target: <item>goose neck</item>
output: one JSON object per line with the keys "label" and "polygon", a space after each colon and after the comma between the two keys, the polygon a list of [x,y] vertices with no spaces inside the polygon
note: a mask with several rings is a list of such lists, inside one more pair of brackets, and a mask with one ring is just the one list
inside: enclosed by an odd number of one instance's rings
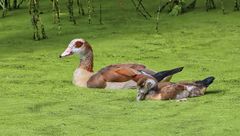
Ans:
{"label": "goose neck", "polygon": [[93,53],[92,52],[88,52],[88,53],[81,57],[80,62],[80,66],[78,66],[82,69],[84,69],[90,72],[93,72]]}

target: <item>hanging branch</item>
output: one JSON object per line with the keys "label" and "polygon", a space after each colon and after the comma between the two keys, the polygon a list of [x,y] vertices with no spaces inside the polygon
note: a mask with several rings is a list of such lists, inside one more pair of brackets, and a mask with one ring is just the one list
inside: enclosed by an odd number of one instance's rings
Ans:
{"label": "hanging branch", "polygon": [[52,0],[53,14],[53,23],[60,23],[60,10],[58,0]]}
{"label": "hanging branch", "polygon": [[53,23],[58,25],[58,34],[61,34],[61,30],[60,15],[60,11],[59,4],[58,0],[52,0],[53,12]]}
{"label": "hanging branch", "polygon": [[206,11],[210,10],[209,9],[209,0],[207,0],[205,1]]}
{"label": "hanging branch", "polygon": [[30,8],[31,12],[30,12],[32,15],[32,21],[31,19],[34,30],[33,39],[36,40],[40,40],[41,38],[39,33],[38,20],[39,22],[38,16],[39,18],[38,5],[37,1],[33,0],[30,0],[30,6],[31,6]]}
{"label": "hanging branch", "polygon": [[93,0],[91,0],[91,7],[92,13],[95,13],[95,8],[93,2]]}
{"label": "hanging branch", "polygon": [[85,12],[83,8],[83,4],[82,4],[81,0],[77,0],[78,11],[79,15],[85,16],[83,15],[85,15]]}
{"label": "hanging branch", "polygon": [[169,8],[169,15],[172,16],[177,16],[182,13],[183,13],[184,9],[185,2],[180,0],[171,0],[171,2]]}
{"label": "hanging branch", "polygon": [[4,5],[4,4],[3,0],[0,0],[0,5],[3,9]]}
{"label": "hanging branch", "polygon": [[136,9],[136,11],[146,19],[148,19],[148,18],[142,11],[138,9],[136,4],[134,0],[131,0],[133,4]]}
{"label": "hanging branch", "polygon": [[13,0],[12,3],[12,8],[11,5],[11,1],[9,0],[0,0],[0,8],[1,6],[3,10],[2,13],[2,17],[6,16],[7,11],[11,9],[11,8],[16,9],[20,8],[20,5],[26,0],[21,0],[18,4],[18,0]]}
{"label": "hanging branch", "polygon": [[7,8],[6,3],[7,5],[7,0],[0,0],[0,6],[1,6],[3,10],[2,11],[2,17],[5,17],[7,12]]}
{"label": "hanging branch", "polygon": [[67,6],[69,13],[69,20],[75,24],[76,24],[76,21],[74,15],[73,4],[73,0],[68,0],[68,5]]}
{"label": "hanging branch", "polygon": [[13,9],[17,9],[17,0],[13,0],[13,6],[12,4]]}
{"label": "hanging branch", "polygon": [[239,11],[240,9],[240,1],[239,0],[235,0],[234,12],[235,11]]}
{"label": "hanging branch", "polygon": [[5,8],[6,6],[8,10],[11,10],[11,5],[10,0],[5,0]]}
{"label": "hanging branch", "polygon": [[206,11],[210,10],[211,9],[215,9],[216,7],[214,1],[215,0],[206,0],[206,4],[205,2],[206,6]]}
{"label": "hanging branch", "polygon": [[169,9],[168,11],[171,12],[175,6],[176,5],[180,4],[179,3],[179,0],[170,0]]}
{"label": "hanging branch", "polygon": [[3,2],[4,4],[3,0],[0,0],[0,6],[3,7]]}
{"label": "hanging branch", "polygon": [[142,2],[142,0],[138,0],[138,4],[136,8],[136,10],[141,10],[138,8],[142,7],[143,11],[150,17],[151,17],[151,15],[146,9]]}
{"label": "hanging branch", "polygon": [[32,9],[33,5],[31,1],[29,1],[29,6],[28,10],[29,14],[32,14]]}
{"label": "hanging branch", "polygon": [[139,9],[141,5],[142,0],[138,0],[138,4],[136,8]]}
{"label": "hanging branch", "polygon": [[159,19],[161,7],[161,5],[160,3],[157,11],[157,16],[156,21],[157,19],[156,28],[157,33],[159,30]]}
{"label": "hanging branch", "polygon": [[170,4],[171,1],[167,1],[159,10],[158,8],[159,12],[162,12],[165,8],[166,6]]}
{"label": "hanging branch", "polygon": [[0,2],[3,10],[2,13],[2,17],[5,17],[7,13],[7,12],[10,8],[10,0],[1,0],[1,2]]}
{"label": "hanging branch", "polygon": [[186,9],[193,9],[197,6],[196,5],[197,0],[193,0],[187,7],[186,5]]}
{"label": "hanging branch", "polygon": [[77,0],[78,11],[79,15],[81,15],[80,2],[80,0]]}
{"label": "hanging branch", "polygon": [[224,3],[223,0],[221,0],[221,4],[222,12],[224,15],[225,13]]}
{"label": "hanging branch", "polygon": [[99,9],[100,7],[99,12],[99,16],[100,16],[99,20],[100,24],[104,24],[102,22],[102,11],[101,0],[99,0]]}
{"label": "hanging branch", "polygon": [[48,38],[46,34],[44,26],[41,20],[41,18],[39,18],[40,25],[41,27],[40,26],[41,29],[42,39],[47,39]]}
{"label": "hanging branch", "polygon": [[210,0],[211,5],[212,7],[210,8],[215,9],[216,9],[216,8],[214,0]]}
{"label": "hanging branch", "polygon": [[32,18],[31,20],[33,27],[34,31],[33,35],[33,39],[36,40],[46,39],[47,37],[46,33],[45,32],[44,26],[40,18],[39,5],[39,0],[30,0],[29,3],[30,1],[29,6],[29,12],[31,16],[32,14]]}
{"label": "hanging branch", "polygon": [[88,6],[88,23],[91,24],[92,20],[92,14],[93,10],[92,1],[90,0],[87,1],[88,3],[87,2]]}
{"label": "hanging branch", "polygon": [[173,10],[174,6],[179,4],[180,2],[179,1],[181,0],[171,0],[167,1],[160,9],[160,12],[162,12],[168,5],[169,9],[168,11],[171,12]]}
{"label": "hanging branch", "polygon": [[17,5],[17,8],[21,8],[20,7],[25,0],[21,0]]}
{"label": "hanging branch", "polygon": [[161,12],[167,7],[168,7],[168,9],[169,15],[174,16],[176,16],[187,11],[195,8],[196,6],[196,4],[197,0],[193,0],[188,4],[183,0],[171,0],[167,1],[164,5],[160,7],[157,11],[158,13],[158,11]]}

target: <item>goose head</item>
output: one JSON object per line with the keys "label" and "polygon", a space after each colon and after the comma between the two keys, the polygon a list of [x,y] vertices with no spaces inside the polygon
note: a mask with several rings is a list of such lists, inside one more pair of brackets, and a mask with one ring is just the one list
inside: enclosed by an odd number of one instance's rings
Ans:
{"label": "goose head", "polygon": [[148,77],[144,77],[140,79],[137,83],[138,90],[137,93],[137,99],[136,97],[137,101],[139,101],[144,100],[146,96],[150,91],[155,89],[157,85],[157,81],[155,79]]}
{"label": "goose head", "polygon": [[74,54],[79,54],[81,56],[85,56],[87,53],[92,52],[92,48],[91,47],[86,40],[82,39],[74,39],[69,43],[68,47],[65,50],[59,57],[61,58],[73,55]]}

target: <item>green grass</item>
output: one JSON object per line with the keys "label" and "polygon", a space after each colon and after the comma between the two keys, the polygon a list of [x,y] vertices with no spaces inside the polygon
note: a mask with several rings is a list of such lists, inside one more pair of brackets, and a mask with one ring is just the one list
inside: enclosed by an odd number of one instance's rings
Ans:
{"label": "green grass", "polygon": [[[240,27],[239,12],[232,12],[232,7],[228,6],[226,15],[222,15],[220,9],[206,13],[202,1],[195,10],[176,17],[171,17],[163,13],[160,18],[160,30],[158,34],[154,31],[155,25],[155,19],[146,20],[136,14],[129,1],[120,8],[117,1],[105,2],[103,13],[104,25],[99,25],[96,14],[92,25],[87,25],[87,17],[77,17],[77,25],[68,22],[67,14],[62,14],[62,34],[58,35],[57,26],[52,23],[51,5],[47,1],[41,4],[44,12],[41,16],[45,25],[49,39],[40,41],[31,40],[32,29],[26,8],[10,12],[6,18],[0,18],[0,136],[13,136],[20,135],[24,136],[41,135],[59,136],[64,135],[72,136],[83,135],[141,135],[146,136],[153,135],[160,136],[187,135],[192,136],[221,135],[239,135],[240,129],[239,109],[240,105],[240,76],[239,72],[240,66]],[[186,102],[166,101],[147,101],[135,102],[136,90],[104,90],[80,88],[74,86],[71,82],[72,74],[79,62],[79,56],[73,56],[62,60],[57,57],[66,47],[70,40],[79,37],[83,38],[90,42],[94,49],[95,61],[94,67],[95,71],[109,64],[131,62],[142,63],[155,70],[163,70],[185,65],[184,71],[174,76],[173,81],[199,79],[212,75],[216,77],[216,81],[209,88],[208,93],[204,96],[190,99]],[[153,13],[158,1],[147,3],[147,7]],[[66,8],[63,2],[61,7]],[[61,12],[65,13],[65,8]]]}

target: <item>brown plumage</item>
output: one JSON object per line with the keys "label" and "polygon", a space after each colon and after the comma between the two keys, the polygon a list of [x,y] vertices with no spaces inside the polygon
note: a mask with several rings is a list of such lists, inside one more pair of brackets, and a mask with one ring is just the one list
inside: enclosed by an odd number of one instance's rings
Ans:
{"label": "brown plumage", "polygon": [[183,81],[177,83],[167,82],[161,82],[157,83],[157,82],[154,78],[144,77],[138,81],[138,93],[137,100],[143,100],[147,99],[160,100],[180,99],[184,99],[190,97],[194,97],[204,95],[205,92],[208,86],[213,82],[215,78],[213,77],[209,77],[203,80],[198,81],[186,82],[188,81],[183,82]]}
{"label": "brown plumage", "polygon": [[[60,55],[60,58],[66,57],[71,55],[75,53],[80,55],[80,63],[79,68],[76,69],[73,75],[73,83],[78,86],[82,87],[97,88],[108,88],[115,89],[128,88],[132,88],[136,87],[136,82],[140,78],[144,77],[145,76],[150,76],[156,73],[153,70],[147,69],[146,66],[139,64],[120,64],[110,65],[106,67],[102,68],[102,69],[95,73],[93,71],[93,51],[91,46],[88,42],[83,39],[75,39],[70,42],[67,49]],[[169,76],[164,79],[162,79],[167,81],[171,79],[171,76]]]}
{"label": "brown plumage", "polygon": [[111,65],[104,68],[99,71],[93,75],[91,76],[87,82],[87,86],[91,88],[104,88],[107,86],[107,82],[126,82],[132,80],[136,82],[137,80],[138,79],[134,79],[138,76],[143,74],[138,71],[141,70],[145,69],[145,66],[138,64],[117,64],[115,65]]}

